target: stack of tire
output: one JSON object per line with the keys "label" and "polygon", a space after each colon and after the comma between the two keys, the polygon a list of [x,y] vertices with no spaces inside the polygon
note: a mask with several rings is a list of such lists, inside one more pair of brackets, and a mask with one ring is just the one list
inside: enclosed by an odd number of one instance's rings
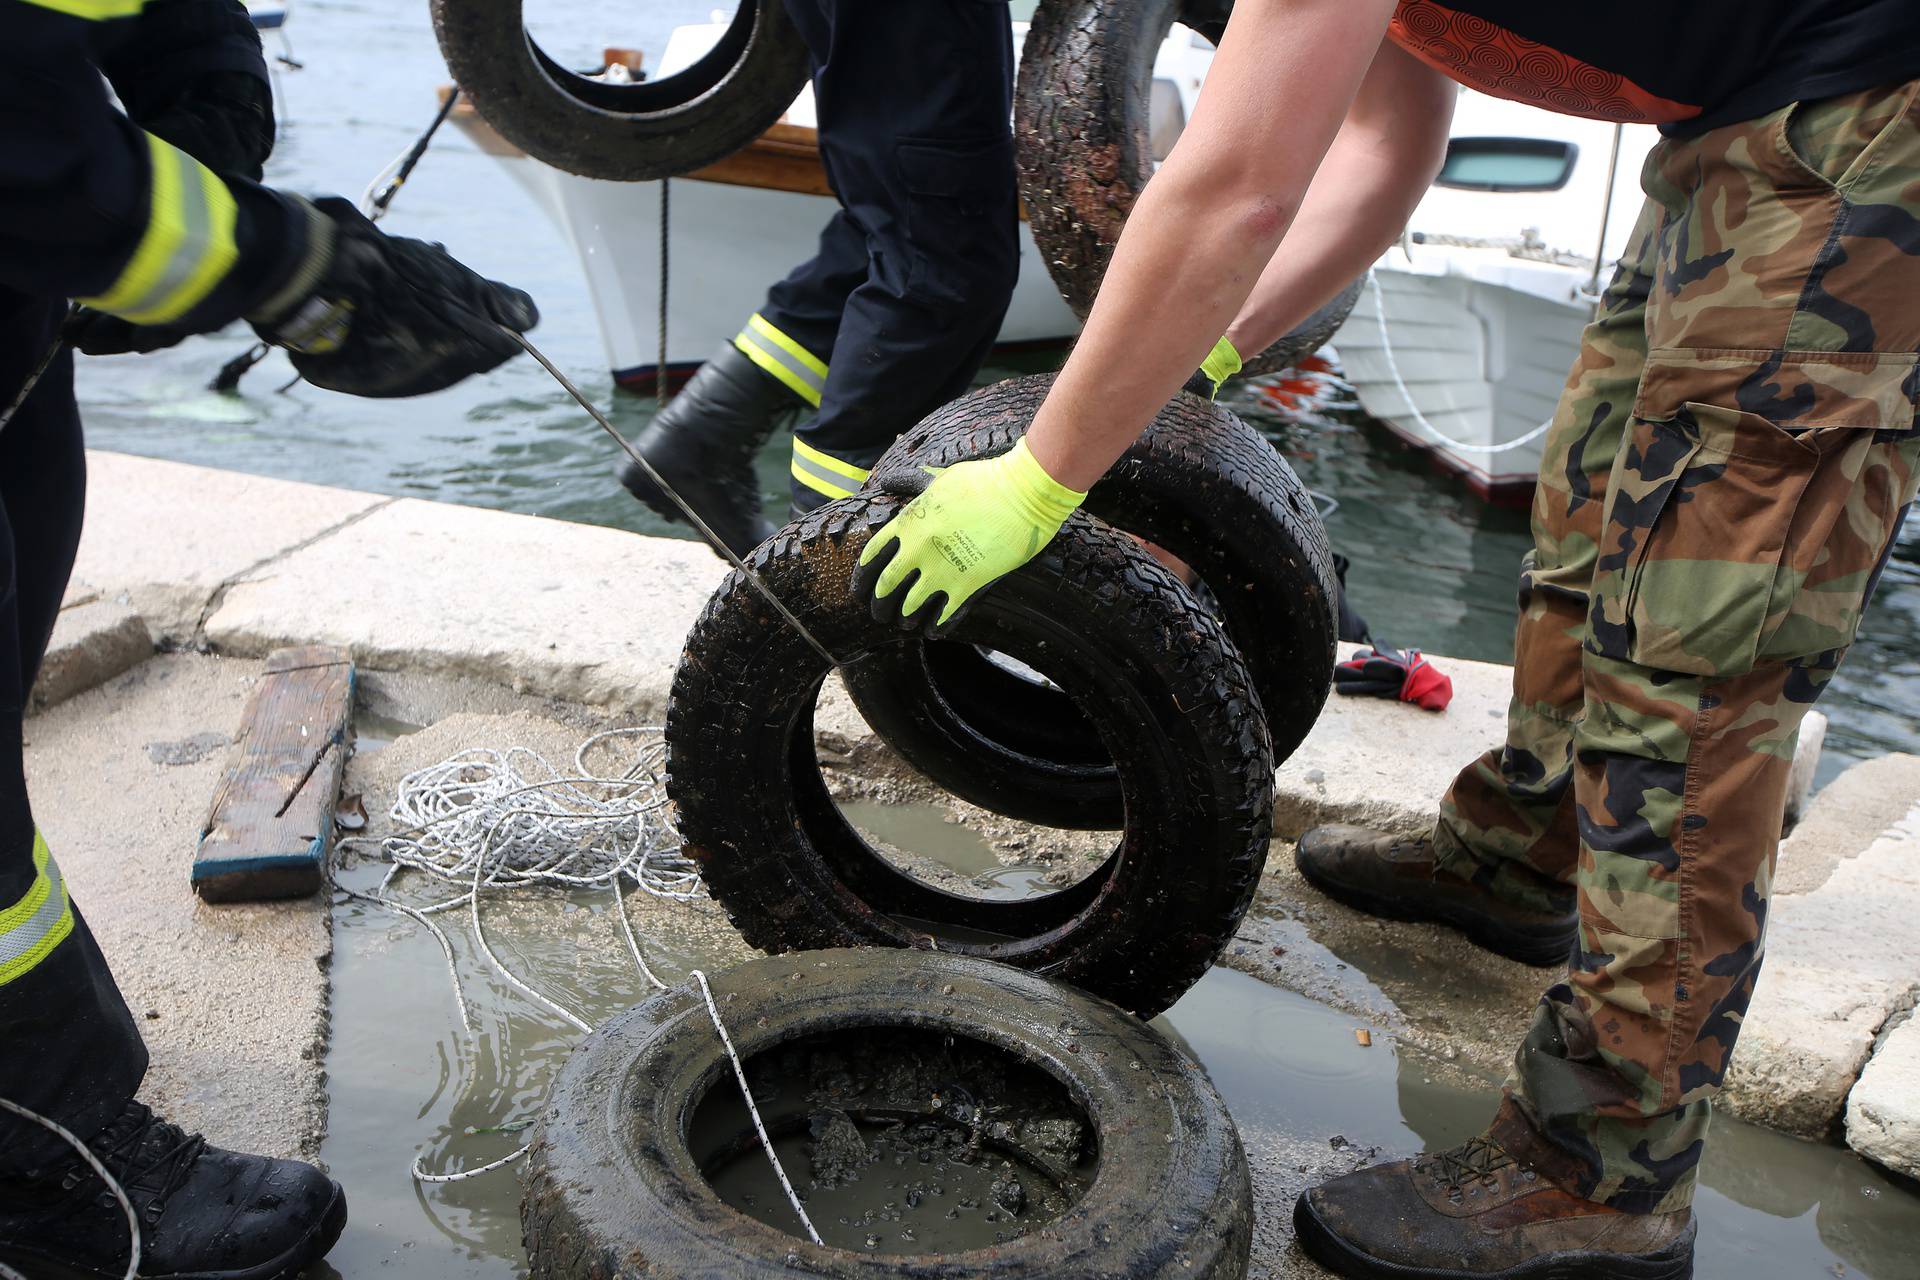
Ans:
{"label": "stack of tire", "polygon": [[[1115,848],[1093,872],[1057,893],[1004,902],[951,893],[898,869],[839,813],[815,758],[813,715],[831,666],[743,574],[729,575],[692,630],[674,683],[667,724],[669,786],[686,851],[747,941],[775,955],[713,981],[744,1057],[787,1036],[894,1020],[987,1038],[1055,1072],[1092,1113],[1103,1158],[1099,1179],[1066,1219],[978,1257],[873,1258],[808,1244],[721,1205],[686,1147],[689,1108],[729,1070],[699,993],[679,987],[612,1021],[573,1055],[534,1142],[522,1211],[535,1280],[622,1276],[959,1275],[1240,1277],[1250,1252],[1250,1182],[1238,1138],[1203,1070],[1144,1025],[1199,980],[1231,939],[1260,880],[1271,830],[1273,768],[1304,739],[1332,686],[1338,585],[1311,497],[1272,446],[1226,410],[1180,393],[1037,558],[982,593],[941,640],[876,624],[852,583],[860,551],[933,468],[1004,452],[1025,432],[1052,379],[1036,376],[985,388],[937,411],[894,444],[863,491],[791,524],[750,556],[750,569],[839,661],[839,674],[873,731],[932,782],[989,810],[1046,826],[1120,832]],[[565,72],[525,36],[519,0],[432,0],[437,33],[462,89],[500,133],[543,161],[593,177],[638,181],[688,171],[744,145],[784,110],[805,77],[805,55],[779,0],[744,0],[718,47],[687,72],[652,83],[615,86]],[[1176,18],[1217,37],[1232,0],[1043,0],[1029,35],[1016,98],[1016,140],[1033,232],[1066,299],[1084,314],[1131,203],[1152,169],[1144,117],[1154,51]],[[1351,290],[1247,366],[1277,370],[1325,342],[1352,306]],[[1144,538],[1192,569],[1192,584],[1143,549]],[[902,948],[886,958],[826,948]]]}

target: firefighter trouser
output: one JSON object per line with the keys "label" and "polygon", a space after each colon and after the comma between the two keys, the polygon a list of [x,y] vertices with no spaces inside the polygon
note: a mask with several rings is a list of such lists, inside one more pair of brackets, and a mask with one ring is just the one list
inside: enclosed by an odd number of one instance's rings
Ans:
{"label": "firefighter trouser", "polygon": [[1005,0],[785,0],[812,54],[822,160],[841,205],[821,234],[817,255],[772,288],[763,309],[745,326],[735,344],[815,410],[795,431],[792,493],[803,511],[858,488],[867,468],[903,430],[966,389],[992,346],[1011,297],[1018,270],[1018,207],[1010,125],[1013,60],[1010,20]]}
{"label": "firefighter trouser", "polygon": [[[63,352],[0,435],[0,1094],[89,1137],[115,1116],[137,1088],[148,1062],[144,1044],[59,870],[57,824],[41,838],[29,803],[23,765],[23,709],[53,628],[77,549],[84,505],[85,467],[80,424],[73,394],[71,353]],[[52,340],[65,313],[65,302],[23,298],[0,291],[0,407],[9,404]],[[0,1169],[13,1171],[68,1157],[71,1149],[42,1129],[0,1113]]]}

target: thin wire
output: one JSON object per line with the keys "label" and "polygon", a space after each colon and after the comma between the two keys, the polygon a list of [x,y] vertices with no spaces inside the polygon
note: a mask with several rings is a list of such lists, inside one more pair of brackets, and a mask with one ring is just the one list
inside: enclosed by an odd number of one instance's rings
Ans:
{"label": "thin wire", "polygon": [[[123,1280],[137,1280],[142,1251],[142,1242],[138,1217],[121,1185],[87,1146],[70,1131],[53,1120],[0,1096],[0,1108],[46,1128],[71,1146],[103,1181],[118,1203],[126,1217],[130,1235],[130,1248],[128,1265]],[[24,1280],[16,1273],[0,1264],[0,1272],[15,1280]]]}
{"label": "thin wire", "polygon": [[1384,296],[1375,271],[1370,268],[1367,279],[1374,297],[1381,347],[1394,382],[1414,420],[1438,442],[1458,452],[1485,455],[1499,454],[1519,448],[1544,435],[1553,425],[1551,419],[1516,439],[1492,446],[1475,445],[1456,440],[1444,434],[1429,421],[1416,405],[1395,359],[1388,329]]}
{"label": "thin wire", "polygon": [[674,504],[710,547],[744,576],[821,658],[836,668],[844,664],[809,631],[750,566],[718,537],[699,515],[612,424],[608,419],[562,371],[523,334],[502,324],[500,329],[526,350],[621,448],[641,470]]}
{"label": "thin wire", "polygon": [[664,406],[668,397],[668,315],[670,250],[669,241],[670,213],[670,178],[662,178],[659,183],[659,268],[656,371],[655,386],[657,409]]}
{"label": "thin wire", "polygon": [[712,1022],[722,1041],[761,1144],[788,1200],[813,1243],[824,1246],[824,1242],[806,1212],[789,1179],[768,1135],[744,1073],[743,1067],[715,1003],[706,975],[698,968],[691,971],[701,990]]}

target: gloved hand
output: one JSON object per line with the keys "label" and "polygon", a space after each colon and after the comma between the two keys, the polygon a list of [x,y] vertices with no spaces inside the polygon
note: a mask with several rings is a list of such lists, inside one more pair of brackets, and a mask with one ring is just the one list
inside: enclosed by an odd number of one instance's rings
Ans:
{"label": "gloved hand", "polygon": [[1224,335],[1217,342],[1198,370],[1183,385],[1183,390],[1200,396],[1210,401],[1216,400],[1220,389],[1228,379],[1239,372],[1242,367],[1241,357],[1231,342]]}
{"label": "gloved hand", "polygon": [[1418,649],[1399,651],[1382,646],[1358,650],[1351,659],[1336,665],[1334,676],[1336,689],[1340,694],[1379,697],[1409,702],[1431,711],[1442,711],[1450,702],[1453,693],[1451,679],[1430,665]]}
{"label": "gloved hand", "polygon": [[[946,627],[975,593],[1039,554],[1086,495],[1056,483],[1033,457],[1023,439],[1004,455],[927,470],[934,476],[928,487],[872,537],[862,552],[855,577],[855,590],[871,596],[874,617],[908,626],[926,624],[932,634]],[[915,619],[934,596],[943,598],[936,618]],[[904,586],[897,610],[887,599]]]}
{"label": "gloved hand", "polygon": [[522,332],[536,325],[539,312],[526,292],[480,277],[434,243],[384,235],[346,199],[330,196],[308,204],[310,253],[292,280],[248,319],[263,341],[288,349],[293,366],[313,385],[347,394],[380,398],[412,396],[438,390],[497,366],[523,349],[500,326]]}
{"label": "gloved hand", "polygon": [[88,355],[143,354],[172,347],[190,335],[188,331],[164,325],[140,325],[111,314],[77,305],[62,329],[64,337],[77,350]]}

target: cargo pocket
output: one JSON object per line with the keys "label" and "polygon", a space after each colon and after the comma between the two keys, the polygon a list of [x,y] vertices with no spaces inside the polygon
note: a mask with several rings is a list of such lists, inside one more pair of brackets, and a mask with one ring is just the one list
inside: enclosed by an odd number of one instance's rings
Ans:
{"label": "cargo pocket", "polygon": [[1912,490],[1915,448],[1912,405],[1904,388],[1916,362],[1912,354],[1665,350],[1651,353],[1626,442],[1615,461],[1594,582],[1587,646],[1592,652],[1653,669],[1714,677],[1743,674],[1760,662],[1808,658],[1846,648],[1856,633],[1869,582]]}
{"label": "cargo pocket", "polygon": [[901,179],[907,194],[907,223],[913,258],[908,277],[909,292],[928,301],[963,307],[977,303],[1005,307],[1018,265],[1018,228],[1013,147],[1010,137],[986,141],[964,142],[902,141],[895,148]]}

